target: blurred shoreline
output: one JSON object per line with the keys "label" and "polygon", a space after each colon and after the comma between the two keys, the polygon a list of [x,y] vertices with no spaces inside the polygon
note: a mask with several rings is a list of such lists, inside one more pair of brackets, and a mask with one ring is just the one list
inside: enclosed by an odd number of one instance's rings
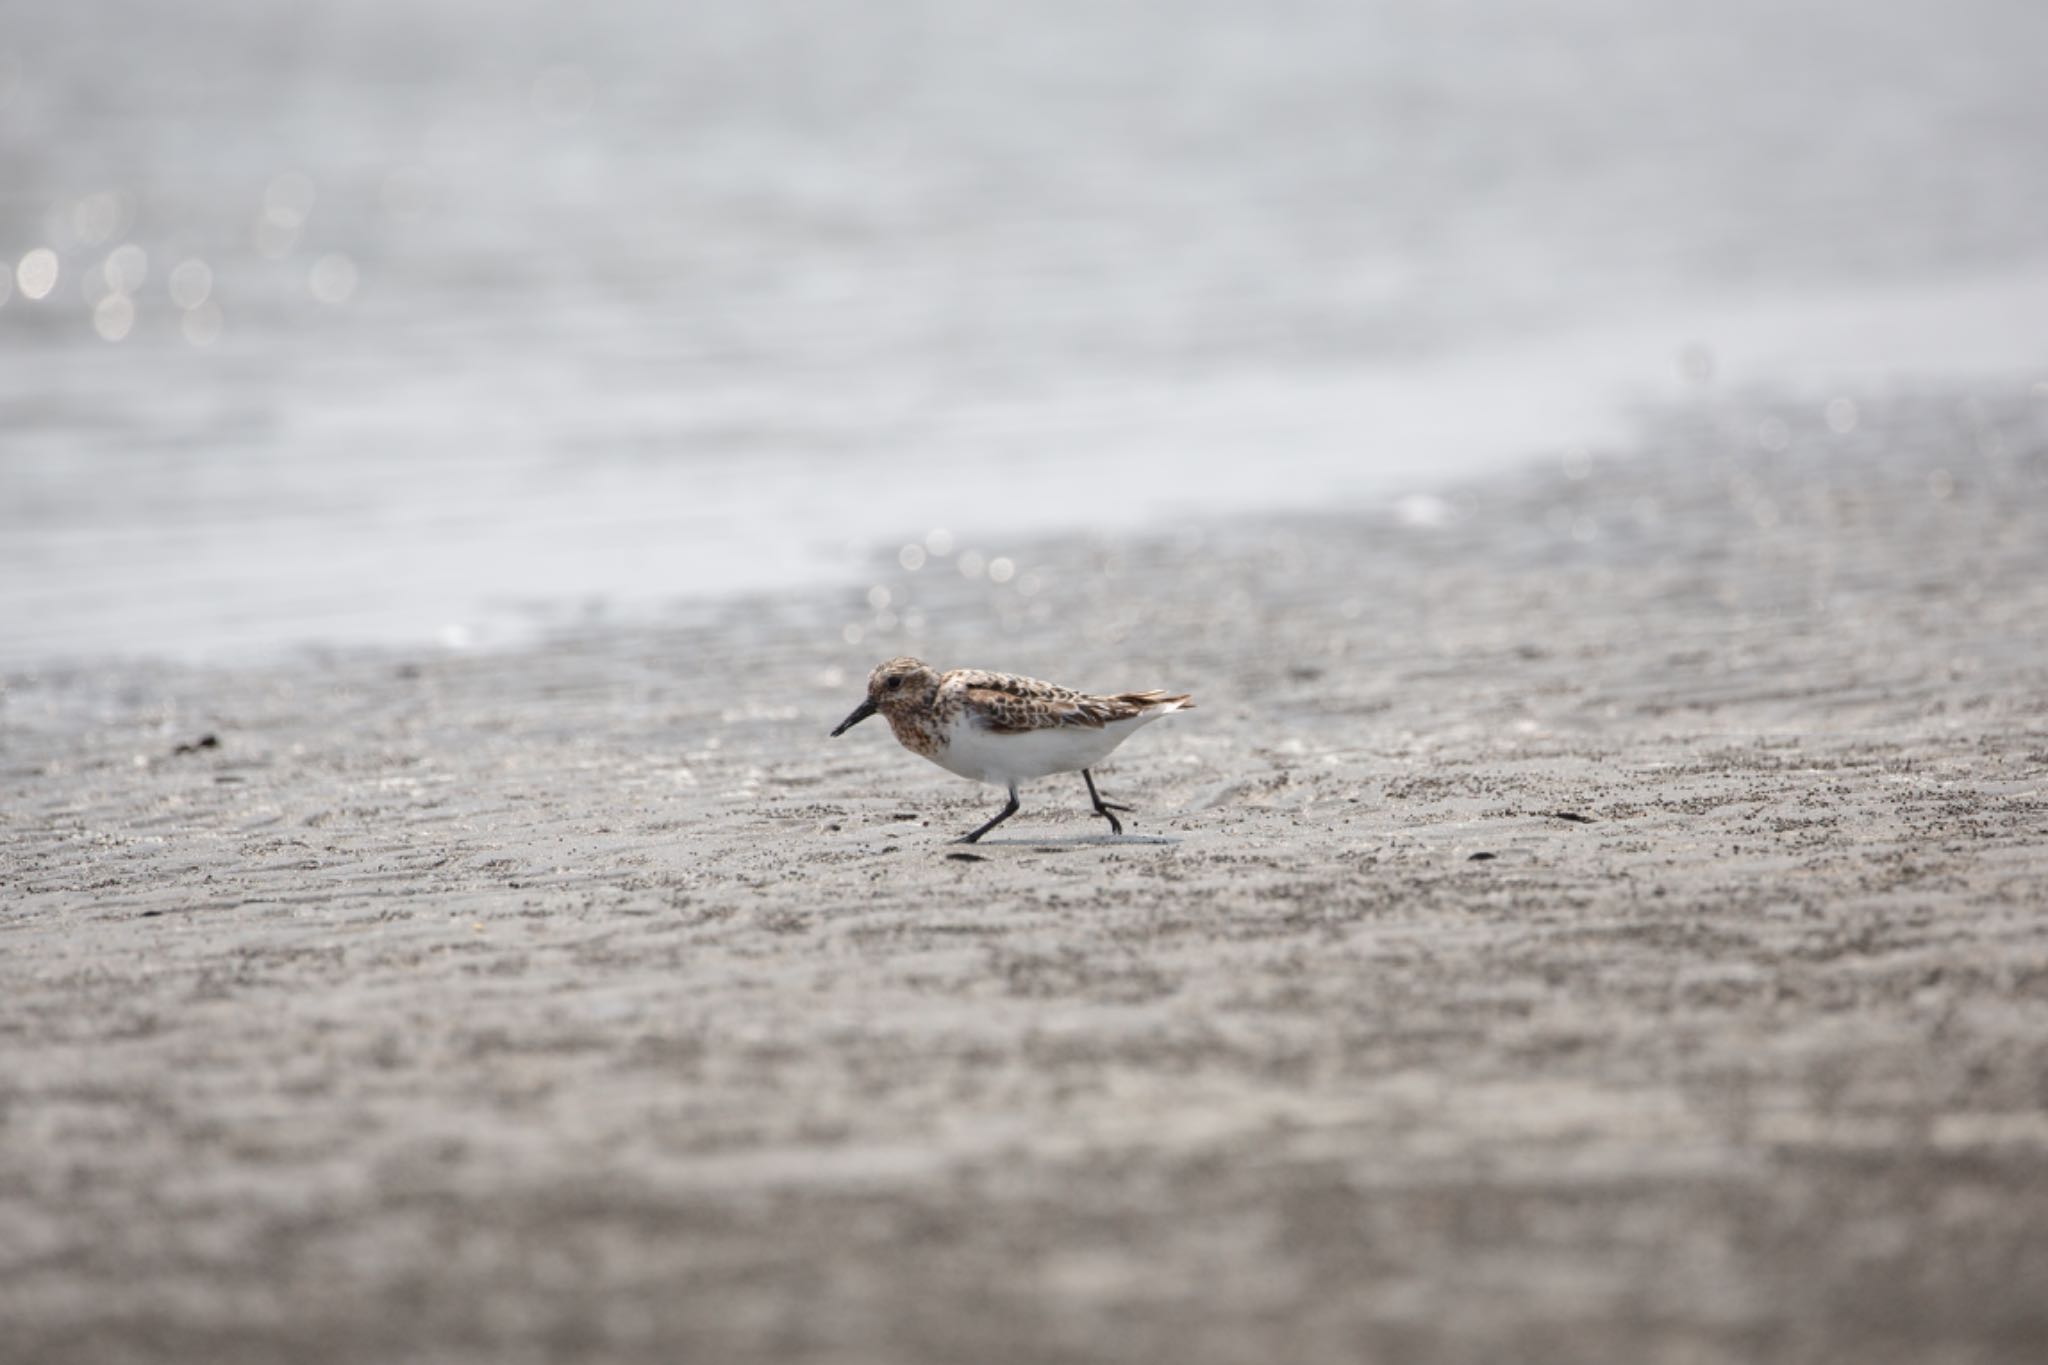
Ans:
{"label": "blurred shoreline", "polygon": [[[858,446],[839,455],[768,448],[743,457],[641,458],[630,453],[671,419],[615,420],[582,458],[565,462],[535,449],[450,450],[468,439],[461,393],[425,400],[351,436],[348,406],[300,411],[301,442],[338,448],[333,460],[228,463],[229,485],[180,465],[123,478],[125,427],[78,447],[99,396],[89,389],[45,394],[40,416],[17,424],[0,552],[0,670],[104,666],[161,657],[193,663],[254,663],[327,650],[511,649],[575,625],[651,626],[761,594],[835,594],[901,545],[950,544],[947,567],[1015,561],[1014,546],[1051,535],[1158,532],[1226,517],[1387,508],[1479,476],[1628,447],[1648,414],[1766,391],[1812,403],[1888,387],[2047,376],[2033,321],[2048,314],[2048,268],[1767,306],[1732,304],[1360,371],[1306,366],[1202,386],[1051,391],[1034,402],[955,406],[943,419],[884,432],[859,415],[831,441]],[[392,453],[341,456],[341,442],[388,437]]]}

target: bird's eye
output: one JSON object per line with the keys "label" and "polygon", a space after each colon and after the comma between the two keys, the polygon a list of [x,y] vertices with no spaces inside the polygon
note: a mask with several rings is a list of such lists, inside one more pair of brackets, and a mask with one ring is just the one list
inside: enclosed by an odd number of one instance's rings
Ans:
{"label": "bird's eye", "polygon": [[886,680],[886,688],[892,691],[897,690],[901,687],[902,679],[900,676],[892,676]]}

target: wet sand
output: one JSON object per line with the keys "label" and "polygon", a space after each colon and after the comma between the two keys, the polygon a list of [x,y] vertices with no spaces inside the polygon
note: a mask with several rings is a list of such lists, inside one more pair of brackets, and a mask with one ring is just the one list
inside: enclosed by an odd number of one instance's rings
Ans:
{"label": "wet sand", "polygon": [[[2025,1361],[2048,1352],[2048,401],[2019,380],[1962,391],[1876,390],[1847,408],[1752,396],[1649,419],[1637,444],[1374,515],[1204,526],[1156,539],[1045,542],[1001,585],[938,566],[878,578],[924,633],[879,630],[864,596],[734,603],[664,629],[585,629],[515,655],[339,655],[250,671],[127,666],[7,679],[0,779],[0,1359],[27,1361],[979,1360]],[[1024,813],[973,851],[948,844],[1000,801],[898,751],[876,725],[827,741],[875,659],[913,647],[937,663],[1010,667],[1088,686],[1191,689],[1201,709],[1148,729],[1099,774],[1134,837],[1107,841],[1076,780],[1027,789]]]}

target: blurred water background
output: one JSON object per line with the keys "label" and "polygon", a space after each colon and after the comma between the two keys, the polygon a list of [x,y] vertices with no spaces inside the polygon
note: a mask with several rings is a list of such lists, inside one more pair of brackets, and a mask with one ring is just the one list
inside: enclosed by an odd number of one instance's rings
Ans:
{"label": "blurred water background", "polygon": [[2037,0],[1522,0],[1290,0],[1253,4],[871,0],[730,4],[227,0],[5,1],[0,23],[0,666],[152,653],[230,659],[310,644],[489,644],[559,620],[660,612],[679,600],[844,581],[894,543],[931,540],[932,570],[985,572],[1010,535],[1383,499],[1487,468],[1613,440],[1631,403],[1716,386],[2022,366],[2043,360],[2048,310],[2048,7]]}

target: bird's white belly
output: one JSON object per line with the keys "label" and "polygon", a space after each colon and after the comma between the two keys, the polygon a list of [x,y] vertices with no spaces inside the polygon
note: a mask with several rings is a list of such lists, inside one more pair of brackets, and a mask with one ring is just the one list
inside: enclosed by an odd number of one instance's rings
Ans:
{"label": "bird's white belly", "polygon": [[946,746],[930,756],[935,763],[962,777],[999,786],[1095,766],[1153,715],[1143,715],[1094,727],[1060,727],[1001,734],[966,720],[955,727]]}

